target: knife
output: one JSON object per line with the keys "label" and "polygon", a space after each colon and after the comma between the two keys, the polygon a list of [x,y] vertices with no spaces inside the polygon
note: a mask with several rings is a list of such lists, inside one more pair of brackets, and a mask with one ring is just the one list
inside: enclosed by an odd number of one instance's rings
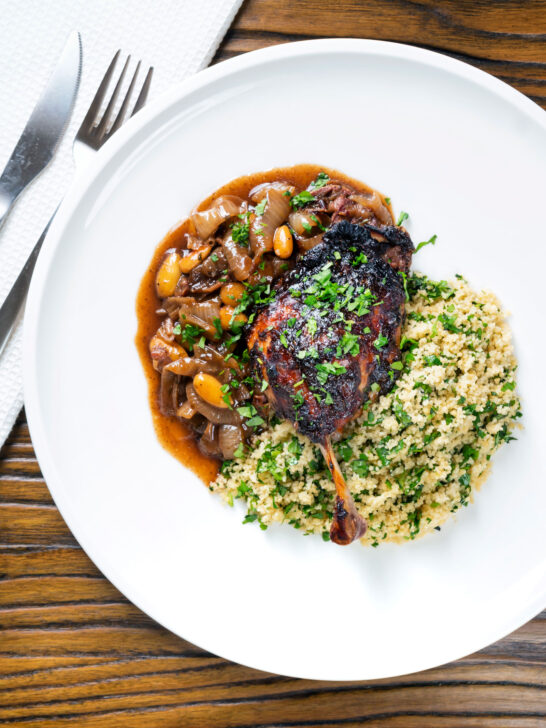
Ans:
{"label": "knife", "polygon": [[0,178],[0,227],[5,219],[11,207],[19,195],[50,162],[70,117],[80,82],[82,59],[81,39],[79,33],[72,32],[47,86],[35,107],[26,125]]}

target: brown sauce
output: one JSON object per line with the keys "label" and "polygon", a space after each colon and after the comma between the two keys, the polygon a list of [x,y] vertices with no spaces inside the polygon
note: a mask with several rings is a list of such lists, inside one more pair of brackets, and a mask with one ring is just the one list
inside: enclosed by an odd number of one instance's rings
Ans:
{"label": "brown sauce", "polygon": [[[135,342],[147,380],[149,402],[156,434],[162,446],[183,464],[191,469],[204,483],[208,484],[216,478],[220,465],[219,459],[204,455],[199,449],[194,435],[189,425],[185,425],[179,418],[165,416],[160,411],[158,397],[160,374],[154,369],[149,353],[149,343],[161,322],[161,318],[156,312],[160,305],[160,300],[156,294],[155,277],[164,254],[167,249],[181,246],[185,234],[189,228],[189,219],[185,220],[170,230],[157,247],[139,286],[136,303],[137,327]],[[374,189],[338,171],[320,165],[303,164],[292,167],[275,169],[265,172],[256,173],[238,178],[221,187],[200,203],[196,209],[206,209],[214,199],[220,195],[234,195],[246,199],[250,190],[258,184],[281,179],[290,183],[301,189],[305,189],[320,171],[326,172],[332,180],[348,183],[362,193],[372,193]],[[384,203],[393,214],[390,204],[383,198]]]}

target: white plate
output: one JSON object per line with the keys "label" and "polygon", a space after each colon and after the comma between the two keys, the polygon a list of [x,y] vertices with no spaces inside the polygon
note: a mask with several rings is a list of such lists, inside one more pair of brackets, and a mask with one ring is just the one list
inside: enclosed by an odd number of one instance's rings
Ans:
{"label": "white plate", "polygon": [[[372,41],[336,40],[289,44],[245,55],[205,71],[139,114],[99,154],[92,172],[78,183],[57,217],[37,266],[28,302],[25,331],[25,394],[32,437],[46,481],[65,520],[93,561],[130,600],[172,631],[210,651],[249,666],[293,676],[338,680],[380,678],[430,668],[484,647],[524,623],[546,605],[544,447],[546,432],[544,309],[544,171],[546,167],[546,115],[529,100],[491,76],[446,57],[412,47]],[[410,229],[416,242],[437,232],[439,243],[420,252],[415,264],[435,277],[463,272],[476,287],[491,287],[511,312],[520,365],[519,386],[523,401],[525,430],[496,456],[492,475],[474,502],[440,532],[411,543],[366,550],[357,544],[344,549],[281,526],[263,531],[242,523],[242,507],[228,508],[158,445],[152,425],[144,377],[134,344],[136,291],[155,247],[167,230],[213,189],[243,173],[310,161],[343,170],[390,195],[396,208],[411,212]]]}

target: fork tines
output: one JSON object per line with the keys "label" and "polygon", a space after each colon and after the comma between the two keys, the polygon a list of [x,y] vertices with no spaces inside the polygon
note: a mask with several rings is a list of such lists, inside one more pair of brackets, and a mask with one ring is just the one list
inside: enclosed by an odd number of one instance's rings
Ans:
{"label": "fork tines", "polygon": [[[77,138],[98,149],[123,123],[127,114],[133,92],[135,88],[141,65],[141,61],[138,62],[118,112],[112,124],[110,124],[123,84],[131,59],[130,54],[127,58],[101,119],[99,115],[109,86],[114,74],[115,68],[121,52],[119,49],[114,56],[98,88],[93,100],[77,134]],[[129,116],[136,114],[145,104],[151,83],[153,72],[153,67],[149,67],[137,99]]]}

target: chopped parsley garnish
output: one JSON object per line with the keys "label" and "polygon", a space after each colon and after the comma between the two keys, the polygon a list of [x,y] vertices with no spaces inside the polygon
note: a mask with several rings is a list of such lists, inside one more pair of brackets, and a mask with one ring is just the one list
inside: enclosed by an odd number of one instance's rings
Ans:
{"label": "chopped parsley garnish", "polygon": [[463,330],[457,326],[455,322],[456,320],[456,315],[450,316],[444,313],[443,313],[438,316],[438,320],[443,324],[444,329],[452,333],[459,333]]}
{"label": "chopped parsley garnish", "polygon": [[427,355],[429,356],[424,356],[425,365],[428,367],[442,364],[441,360],[435,355]]}
{"label": "chopped parsley garnish", "polygon": [[427,445],[442,435],[441,434],[440,432],[436,430],[435,430],[430,433],[426,435],[425,436],[423,442],[425,446]]}
{"label": "chopped parsley garnish", "polygon": [[233,453],[234,457],[240,458],[243,457],[244,453],[244,447],[242,441],[237,447]]}
{"label": "chopped parsley garnish", "polygon": [[317,331],[318,325],[316,320],[314,319],[310,319],[307,323],[307,330],[310,337],[312,338]]}
{"label": "chopped parsley garnish", "polygon": [[397,226],[401,226],[409,217],[408,213],[402,210],[396,224]]}
{"label": "chopped parsley garnish", "polygon": [[352,262],[352,265],[355,267],[359,265],[360,264],[365,264],[369,261],[368,260],[367,256],[361,251]]}
{"label": "chopped parsley garnish", "polygon": [[405,296],[405,302],[408,302],[410,299],[407,282],[407,276],[406,272],[402,271],[398,271],[399,275],[402,277]]}
{"label": "chopped parsley garnish", "polygon": [[263,215],[267,204],[267,197],[264,197],[264,198],[260,203],[255,206],[254,210],[256,215]]}
{"label": "chopped parsley garnish", "polygon": [[241,481],[237,489],[237,493],[235,497],[240,498],[244,497],[247,494],[252,491],[251,487],[245,482],[247,481]]}
{"label": "chopped parsley garnish", "polygon": [[297,392],[296,394],[291,396],[292,399],[294,404],[294,409],[298,409],[302,407],[305,401],[302,393],[301,392]]}
{"label": "chopped parsley garnish", "polygon": [[351,460],[354,456],[353,451],[349,443],[349,439],[339,441],[336,445],[336,454],[339,461],[343,461],[347,462]]}
{"label": "chopped parsley garnish", "polygon": [[291,198],[290,203],[293,209],[299,209],[305,206],[310,202],[314,201],[314,197],[308,190],[304,190]]}
{"label": "chopped parsley garnish", "polygon": [[202,329],[199,327],[191,324],[187,324],[183,329],[181,334],[182,342],[186,344],[190,350],[192,349],[194,344],[198,341],[202,333]]}
{"label": "chopped parsley garnish", "polygon": [[337,347],[336,354],[337,357],[341,357],[347,354],[351,354],[353,356],[357,356],[360,350],[360,347],[358,341],[358,336],[347,332],[345,332],[342,337]]}
{"label": "chopped parsley garnish", "polygon": [[248,222],[237,222],[232,225],[232,237],[235,242],[244,247],[248,245],[249,235],[249,227],[250,227]]}
{"label": "chopped parsley garnish", "polygon": [[287,447],[288,452],[296,456],[296,460],[299,461],[300,458],[303,451],[303,445],[301,444],[296,436],[293,436],[290,442]]}
{"label": "chopped parsley garnish", "polygon": [[331,277],[331,273],[330,268],[332,267],[332,263],[328,261],[318,273],[313,275],[312,278],[320,284],[324,285],[330,281]]}
{"label": "chopped parsley garnish", "polygon": [[414,273],[408,277],[407,282],[408,291],[411,300],[420,292],[427,300],[431,302],[442,298],[446,300],[453,297],[455,293],[454,289],[444,280],[438,281],[433,281],[425,276]]}
{"label": "chopped parsley garnish", "polygon": [[414,254],[415,254],[422,248],[428,245],[433,245],[435,244],[437,239],[437,235],[435,233],[428,241],[424,241],[419,243],[416,248]]}
{"label": "chopped parsley garnish", "polygon": [[237,411],[241,416],[245,418],[245,424],[250,427],[256,427],[265,424],[264,419],[258,415],[257,411],[254,405],[250,404],[238,407],[237,406]]}
{"label": "chopped parsley garnish", "polygon": [[[327,229],[320,221],[318,217],[314,214],[311,214],[311,218],[317,227],[324,233]],[[337,252],[339,251],[334,251]],[[335,257],[335,252],[334,255]]]}
{"label": "chopped parsley garnish", "polygon": [[223,329],[219,318],[217,317],[213,319],[213,324],[216,330],[216,334],[215,338],[221,338],[221,337],[223,333]]}
{"label": "chopped parsley garnish", "polygon": [[309,186],[312,189],[318,189],[324,187],[328,182],[330,178],[326,173],[321,171],[318,174],[315,180],[312,181]]}
{"label": "chopped parsley garnish", "polygon": [[412,424],[412,420],[410,416],[405,411],[400,400],[396,397],[393,401],[392,406],[392,410],[395,417],[397,421],[402,427],[406,427]]}
{"label": "chopped parsley garnish", "polygon": [[369,465],[367,456],[363,453],[361,453],[358,458],[351,462],[351,466],[354,472],[359,476],[364,478],[368,476],[369,472]]}
{"label": "chopped parsley garnish", "polygon": [[388,456],[389,452],[387,448],[383,446],[375,447],[375,451],[381,462],[383,466],[384,466],[388,465],[389,461]]}
{"label": "chopped parsley garnish", "polygon": [[330,375],[339,375],[345,373],[347,370],[345,366],[338,364],[334,362],[325,362],[323,363],[319,363],[316,365],[317,377],[318,381],[322,384],[326,384],[327,381]]}
{"label": "chopped parsley garnish", "polygon": [[378,334],[380,335],[374,340],[373,344],[376,349],[382,349],[388,342],[388,338],[382,334]]}

